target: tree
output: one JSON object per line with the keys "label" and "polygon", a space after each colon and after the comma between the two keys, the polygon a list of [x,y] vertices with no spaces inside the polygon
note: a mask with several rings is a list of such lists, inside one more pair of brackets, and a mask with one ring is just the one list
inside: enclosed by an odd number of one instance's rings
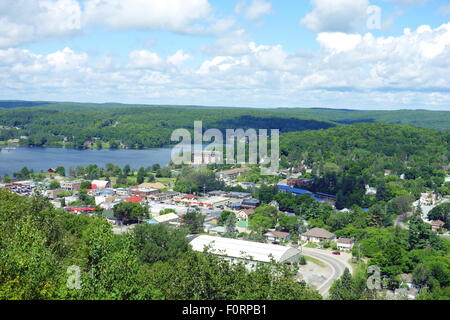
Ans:
{"label": "tree", "polygon": [[153,225],[147,224],[141,224],[133,229],[134,242],[138,251],[141,261],[150,264],[160,261],[165,261],[178,258],[183,253],[189,251],[189,246],[186,237],[186,233],[182,230],[170,228],[162,224]]}
{"label": "tree", "polygon": [[198,233],[202,231],[203,229],[204,217],[200,212],[196,211],[188,211],[185,216],[184,219],[184,225],[188,230],[191,233]]}
{"label": "tree", "polygon": [[220,215],[218,221],[218,225],[223,226],[224,226],[229,217],[229,216],[233,216],[234,219],[236,217],[234,212],[226,210],[223,210]]}
{"label": "tree", "polygon": [[65,176],[66,175],[66,171],[64,167],[63,166],[59,166],[56,168],[56,172],[61,176]]}
{"label": "tree", "polygon": [[229,215],[225,223],[226,233],[225,235],[229,237],[235,237],[236,233],[236,219],[234,214],[230,214],[232,215]]}
{"label": "tree", "polygon": [[354,292],[354,286],[352,276],[348,268],[346,268],[342,276],[334,282],[330,288],[329,292],[331,300],[353,300],[357,299],[357,298]]}
{"label": "tree", "polygon": [[414,213],[409,222],[409,238],[408,240],[410,249],[422,249],[426,247],[430,243],[431,231],[430,226],[423,221],[421,216],[422,212],[420,205]]}
{"label": "tree", "polygon": [[152,171],[155,172],[161,168],[160,164],[156,163],[152,165],[151,168]]}
{"label": "tree", "polygon": [[52,190],[53,190],[57,189],[61,187],[59,182],[55,180],[52,180],[49,185],[49,189]]}
{"label": "tree", "polygon": [[136,178],[137,184],[142,184],[144,181],[146,174],[144,167],[141,167],[138,171],[137,176],[137,180]]}
{"label": "tree", "polygon": [[145,214],[144,209],[139,203],[127,202],[121,202],[114,206],[113,211],[115,217],[123,223],[125,224],[133,222],[137,222],[145,218]]}
{"label": "tree", "polygon": [[92,187],[92,185],[90,181],[82,181],[80,185],[80,189],[91,189]]}
{"label": "tree", "polygon": [[276,193],[277,195],[278,190],[276,186],[269,186],[265,184],[262,184],[257,193],[257,198],[263,203],[269,204],[272,200],[274,200]]}

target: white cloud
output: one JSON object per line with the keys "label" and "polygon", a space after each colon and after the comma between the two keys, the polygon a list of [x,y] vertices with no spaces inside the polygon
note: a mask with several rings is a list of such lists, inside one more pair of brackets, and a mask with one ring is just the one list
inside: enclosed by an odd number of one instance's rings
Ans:
{"label": "white cloud", "polygon": [[105,25],[113,29],[139,29],[168,30],[181,33],[188,33],[222,32],[230,27],[234,23],[228,19],[218,19],[214,17],[212,7],[207,0],[139,0],[86,0],[84,7],[84,22],[88,25]]}
{"label": "white cloud", "polygon": [[366,20],[366,11],[369,5],[368,0],[310,0],[313,6],[313,10],[300,20],[301,23],[306,25],[309,30],[316,32],[354,32],[360,29],[360,26],[364,24]]}
{"label": "white cloud", "polygon": [[405,29],[402,35],[394,37],[376,37],[369,32],[363,35],[336,33],[320,33],[316,36],[321,49],[316,52],[289,52],[280,45],[263,45],[248,41],[245,45],[248,49],[236,55],[218,54],[209,58],[195,66],[171,67],[186,61],[189,55],[180,49],[168,57],[146,50],[130,51],[128,62],[121,63],[110,57],[91,57],[84,53],[68,48],[46,55],[35,54],[26,50],[16,49],[0,50],[0,97],[7,98],[68,100],[107,101],[170,103],[253,106],[302,106],[399,108],[448,107],[450,101],[450,23],[436,28],[422,26],[414,30]]}
{"label": "white cloud", "polygon": [[178,50],[174,55],[170,56],[167,58],[167,62],[174,65],[178,65],[190,59],[192,59],[192,56],[183,52],[183,50]]}
{"label": "white cloud", "polygon": [[156,53],[145,50],[138,50],[132,51],[129,55],[129,64],[128,64],[130,68],[143,69],[157,69],[161,68],[164,62],[162,58]]}
{"label": "white cloud", "polygon": [[81,10],[79,4],[76,0],[2,0],[0,7],[0,48],[13,47],[28,42],[67,35],[77,31],[81,29]]}
{"label": "white cloud", "polygon": [[263,0],[252,0],[252,1],[249,6],[245,9],[245,16],[247,19],[254,20],[259,19],[261,16],[272,13],[272,7],[271,3]]}
{"label": "white cloud", "polygon": [[337,32],[323,32],[318,34],[317,40],[322,47],[326,49],[337,53],[352,50],[361,42],[362,36],[358,34],[349,34]]}

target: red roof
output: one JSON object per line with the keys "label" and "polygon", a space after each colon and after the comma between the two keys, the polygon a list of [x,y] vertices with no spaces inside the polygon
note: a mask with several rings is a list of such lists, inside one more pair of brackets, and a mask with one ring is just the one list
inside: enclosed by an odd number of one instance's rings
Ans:
{"label": "red roof", "polygon": [[86,211],[95,211],[96,208],[94,207],[88,207],[86,208],[68,208],[68,210],[73,211],[81,212]]}
{"label": "red roof", "polygon": [[137,203],[142,201],[143,199],[143,198],[139,196],[134,196],[136,197],[132,197],[124,200],[127,202],[133,202]]}
{"label": "red roof", "polygon": [[186,194],[184,197],[184,198],[189,199],[196,199],[197,197],[197,196],[190,194]]}

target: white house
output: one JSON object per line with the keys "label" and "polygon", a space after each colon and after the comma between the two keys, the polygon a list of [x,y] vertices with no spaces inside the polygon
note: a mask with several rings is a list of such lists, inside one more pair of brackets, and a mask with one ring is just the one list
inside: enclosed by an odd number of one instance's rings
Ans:
{"label": "white house", "polygon": [[343,250],[352,250],[354,245],[355,239],[353,238],[340,238],[336,240],[337,246],[338,249]]}

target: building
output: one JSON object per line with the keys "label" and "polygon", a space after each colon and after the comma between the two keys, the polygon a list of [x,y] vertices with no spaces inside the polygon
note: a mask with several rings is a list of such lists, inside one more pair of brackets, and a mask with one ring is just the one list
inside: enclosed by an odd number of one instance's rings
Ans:
{"label": "building", "polygon": [[161,190],[167,188],[165,185],[159,182],[154,182],[156,183],[143,183],[137,186],[140,188],[153,189]]}
{"label": "building", "polygon": [[269,241],[275,241],[279,242],[282,241],[286,241],[290,239],[290,234],[286,232],[274,231],[270,231],[266,233],[265,232],[264,237]]}
{"label": "building", "polygon": [[443,221],[439,220],[433,220],[435,221],[431,221],[431,227],[432,231],[438,232],[443,229],[443,228],[445,224]]}
{"label": "building", "polygon": [[79,190],[81,185],[81,181],[80,180],[72,181],[68,181],[62,180],[64,181],[60,181],[61,190],[62,189],[68,191],[74,191]]}
{"label": "building", "polygon": [[100,189],[111,188],[111,183],[110,181],[102,180],[94,180],[91,182],[92,188],[93,189]]}
{"label": "building", "polygon": [[353,238],[340,238],[336,240],[337,246],[337,248],[341,250],[352,250],[354,245],[355,239]]}
{"label": "building", "polygon": [[223,163],[223,156],[222,152],[218,151],[210,150],[198,150],[191,152],[191,160],[193,164],[214,164],[218,163],[219,164]]}
{"label": "building", "polygon": [[236,218],[240,221],[248,221],[251,215],[253,215],[255,211],[254,209],[243,209],[236,212]]}
{"label": "building", "polygon": [[140,187],[136,188],[131,188],[130,191],[129,191],[131,195],[136,196],[140,196],[144,198],[158,193],[161,192],[157,189],[145,188]]}
{"label": "building", "polygon": [[272,258],[276,263],[285,263],[297,261],[300,254],[300,250],[291,247],[269,244],[233,239],[203,235],[201,235],[193,239],[190,243],[194,251],[204,252],[204,250],[209,248],[209,252],[231,259],[245,260],[251,262],[271,262]]}
{"label": "building", "polygon": [[244,168],[238,168],[222,171],[217,173],[217,177],[222,180],[226,180],[225,179],[229,180],[233,180],[235,179],[243,173],[247,172],[247,171],[251,170],[251,169],[247,167],[242,167]]}
{"label": "building", "polygon": [[331,240],[335,239],[335,235],[332,233],[324,229],[315,227],[302,234],[301,235],[301,240],[304,241],[308,242],[319,243],[325,240]]}
{"label": "building", "polygon": [[158,216],[148,220],[147,222],[151,224],[157,224],[161,223],[168,224],[176,222],[179,222],[180,220],[179,216],[174,213],[169,213],[167,214]]}
{"label": "building", "polygon": [[421,205],[430,206],[435,204],[437,200],[437,199],[436,195],[432,192],[426,192],[421,194],[420,203]]}
{"label": "building", "polygon": [[241,208],[244,209],[254,209],[260,205],[260,204],[259,200],[253,199],[244,199],[241,204]]}

